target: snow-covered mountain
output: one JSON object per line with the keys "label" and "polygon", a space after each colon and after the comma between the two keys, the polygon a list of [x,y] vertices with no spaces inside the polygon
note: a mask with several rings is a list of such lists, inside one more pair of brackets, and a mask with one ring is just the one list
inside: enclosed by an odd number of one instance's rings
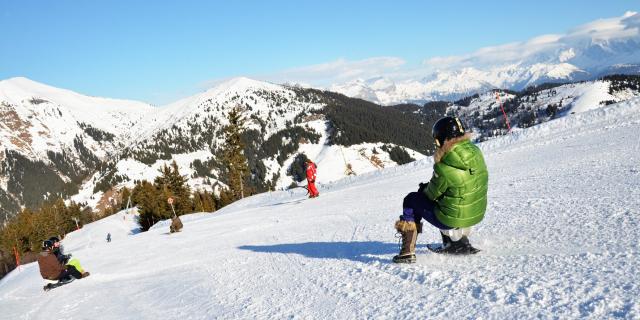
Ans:
{"label": "snow-covered mountain", "polygon": [[[390,149],[402,144],[393,142],[391,138],[378,140],[370,139],[347,145],[342,145],[332,141],[331,136],[346,134],[325,112],[325,107],[339,102],[321,91],[283,86],[241,77],[232,79],[200,94],[184,99],[161,108],[137,126],[138,138],[124,154],[85,184],[75,200],[92,202],[100,198],[100,190],[95,186],[106,179],[117,178],[107,186],[133,186],[133,180],[150,180],[159,175],[158,168],[173,161],[177,162],[182,173],[191,177],[189,184],[195,189],[216,190],[216,186],[223,186],[221,152],[224,146],[223,128],[228,124],[226,116],[232,106],[241,106],[246,119],[245,132],[249,145],[246,150],[252,174],[250,184],[257,186],[258,192],[273,189],[282,189],[296,182],[288,172],[297,154],[302,153],[316,162],[320,169],[318,183],[327,183],[347,176],[346,166],[350,165],[355,175],[396,165],[398,160],[392,158]],[[425,156],[413,145],[402,145],[403,150],[414,160]],[[386,119],[390,127],[402,125]],[[389,114],[398,113],[378,107]],[[93,195],[98,190],[98,196]]]}
{"label": "snow-covered mountain", "polygon": [[[450,115],[455,115],[464,120],[469,128],[480,135],[479,139],[485,140],[497,135],[501,135],[507,132],[506,120],[510,125],[511,129],[518,130],[570,114],[580,113],[599,108],[606,105],[629,100],[640,96],[640,78],[636,76],[607,76],[600,80],[566,84],[562,85],[548,85],[519,92],[495,90],[471,96],[453,103],[448,107],[446,113]],[[508,120],[504,119],[501,106],[508,115]]]}
{"label": "snow-covered mountain", "polygon": [[0,81],[0,196],[0,203],[5,215],[16,210],[19,205],[36,205],[43,200],[43,196],[69,194],[77,191],[77,185],[98,167],[101,162],[119,152],[135,134],[134,127],[145,115],[152,113],[153,107],[147,104],[139,102],[86,96],[67,90],[52,87],[23,78],[14,78]]}
{"label": "snow-covered mountain", "polygon": [[[282,189],[299,182],[292,172],[296,157],[303,153],[319,165],[318,183],[325,185],[354,173],[358,175],[422,158],[430,152],[429,129],[433,121],[447,113],[459,116],[477,133],[480,141],[507,132],[498,101],[503,103],[516,130],[537,124],[574,112],[580,112],[633,98],[640,94],[640,82],[637,77],[607,77],[602,80],[542,87],[522,92],[500,91],[500,100],[490,91],[452,103],[445,109],[411,105],[409,111],[385,107],[331,92],[278,85],[244,78],[232,79],[204,92],[160,108],[137,102],[90,97],[40,84],[21,77],[0,82],[1,128],[0,202],[4,216],[11,216],[21,206],[36,206],[45,199],[70,196],[77,202],[89,204],[92,208],[102,208],[114,195],[113,191],[125,186],[133,187],[135,181],[152,180],[160,174],[159,169],[175,160],[192,189],[214,191],[226,185],[221,154],[224,147],[223,127],[227,124],[226,114],[233,106],[241,106],[247,121],[245,125],[246,154],[251,172],[244,182],[256,192]],[[390,84],[379,78],[375,86],[380,89]]]}
{"label": "snow-covered mountain", "polygon": [[[33,146],[34,152],[42,153],[48,149],[39,145],[55,144],[59,147],[60,143],[68,143],[74,139],[76,134],[81,134],[78,130],[70,132],[69,128],[79,124],[84,124],[85,128],[89,126],[114,136],[114,140],[118,140],[126,144],[136,131],[135,127],[145,115],[152,113],[155,108],[148,104],[135,101],[85,96],[75,92],[46,85],[26,78],[18,77],[0,81],[0,98],[6,111],[11,107],[21,119],[26,118],[33,121],[30,133],[36,141]],[[34,134],[42,131],[47,134]],[[55,151],[62,151],[61,147]]]}
{"label": "snow-covered mountain", "polygon": [[628,74],[638,74],[640,70],[640,13],[629,12],[620,17],[599,20],[578,27],[562,35],[544,35],[522,42],[484,48],[468,55],[448,57],[437,57],[425,61],[423,74],[413,71],[408,75],[381,76],[370,79],[359,79],[330,86],[330,90],[386,105],[410,102],[421,102],[433,100],[455,100],[476,93],[480,93],[495,88],[521,90],[529,86],[550,82],[569,82],[595,79],[604,75],[619,73]]}
{"label": "snow-covered mountain", "polygon": [[[417,241],[418,262],[413,265],[394,265],[390,258],[399,251],[392,224],[402,209],[402,197],[432,176],[431,158],[323,185],[320,198],[307,200],[302,191],[278,191],[249,197],[215,212],[183,216],[184,231],[168,236],[168,221],[159,222],[149,232],[135,233],[134,215],[123,212],[94,223],[68,235],[62,244],[92,275],[46,293],[36,263],[21,266],[0,281],[0,308],[4,319],[65,319],[187,319],[368,319],[471,318],[475,319],[548,318],[637,319],[640,315],[639,257],[640,195],[640,145],[637,138],[640,127],[640,101],[635,99],[568,116],[481,143],[490,174],[487,215],[471,234],[471,243],[484,250],[477,255],[464,257],[439,256],[428,251],[424,245],[441,241],[437,231],[427,226]],[[112,243],[104,241],[108,231],[112,234]]]}
{"label": "snow-covered mountain", "polygon": [[[297,154],[304,153],[316,161],[321,169],[320,184],[344,177],[347,163],[357,175],[385,167],[397,165],[398,159],[393,158],[399,145],[403,152],[414,159],[422,158],[426,150],[424,144],[413,143],[382,135],[365,137],[346,145],[337,143],[349,137],[350,131],[334,121],[343,116],[334,111],[331,115],[324,110],[330,105],[347,115],[353,111],[345,106],[349,99],[343,96],[335,97],[322,91],[290,87],[242,78],[231,79],[207,91],[159,108],[138,102],[90,97],[66,90],[54,88],[23,78],[14,78],[0,82],[1,123],[0,132],[0,199],[5,215],[9,215],[22,205],[33,206],[48,198],[73,195],[74,200],[96,206],[113,187],[132,186],[135,180],[151,180],[159,174],[158,168],[175,160],[193,188],[211,190],[224,183],[221,178],[221,153],[224,146],[223,128],[227,123],[226,117],[231,107],[240,106],[246,119],[245,133],[251,176],[247,183],[260,191],[283,188],[294,182],[288,170]],[[395,126],[421,127],[417,121],[398,112],[371,104],[367,106],[382,113],[376,119],[382,119],[388,131]],[[416,136],[427,134],[425,130],[414,131]]]}

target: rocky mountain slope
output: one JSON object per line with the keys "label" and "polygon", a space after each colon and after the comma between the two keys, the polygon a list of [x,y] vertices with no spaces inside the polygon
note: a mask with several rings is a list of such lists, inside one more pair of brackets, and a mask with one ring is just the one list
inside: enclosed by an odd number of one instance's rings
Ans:
{"label": "rocky mountain slope", "polygon": [[241,107],[246,120],[243,137],[250,173],[244,180],[249,193],[283,189],[302,182],[297,160],[301,154],[313,159],[319,166],[318,183],[328,184],[348,176],[361,174],[423,158],[434,150],[429,131],[433,121],[446,114],[460,116],[479,141],[507,133],[502,106],[513,129],[518,130],[572,113],[578,113],[640,96],[640,76],[608,76],[598,80],[563,84],[545,84],[520,91],[492,90],[452,102],[445,101],[384,107],[367,101],[332,92],[279,85],[242,78],[232,79],[205,92],[159,108],[138,102],[90,97],[40,84],[23,78],[0,81],[0,159],[0,204],[4,218],[13,214],[22,206],[33,207],[54,197],[68,197],[93,208],[104,207],[114,196],[113,191],[142,180],[154,180],[161,167],[175,161],[193,189],[216,191],[226,186],[222,158],[224,143],[223,128],[227,123],[226,114],[235,106]]}
{"label": "rocky mountain slope", "polygon": [[[181,173],[189,176],[191,187],[212,190],[224,186],[221,170],[221,153],[224,148],[222,130],[227,123],[226,117],[229,109],[240,106],[246,119],[244,131],[245,151],[251,172],[244,182],[255,192],[286,187],[300,179],[291,175],[291,165],[298,154],[303,153],[317,162],[320,168],[319,183],[326,183],[344,177],[348,164],[355,175],[423,157],[429,150],[431,143],[422,139],[428,136],[428,125],[393,109],[384,108],[368,102],[318,90],[289,87],[243,78],[232,79],[202,93],[159,108],[138,102],[89,97],[66,90],[54,88],[22,78],[14,78],[0,82],[0,97],[2,124],[0,135],[2,166],[0,170],[0,202],[6,217],[22,206],[35,206],[48,199],[74,195],[73,199],[94,207],[104,200],[105,193],[115,187],[132,186],[135,180],[153,179],[162,165],[175,161],[179,164]],[[412,128],[401,135],[393,133],[395,128]]]}

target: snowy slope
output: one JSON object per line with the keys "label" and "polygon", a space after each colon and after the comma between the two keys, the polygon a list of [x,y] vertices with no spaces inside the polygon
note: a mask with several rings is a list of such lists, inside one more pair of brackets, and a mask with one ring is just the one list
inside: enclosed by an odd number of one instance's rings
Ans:
{"label": "snowy slope", "polygon": [[[465,123],[469,127],[479,134],[478,139],[482,141],[497,135],[507,134],[507,129],[501,107],[507,110],[511,128],[517,130],[570,114],[581,113],[600,108],[605,105],[630,100],[640,96],[639,91],[620,87],[621,82],[607,78],[600,80],[549,86],[517,93],[513,92],[495,90],[475,95],[451,104],[447,109],[447,114],[459,116]],[[495,96],[498,91],[499,99]]]}
{"label": "snowy slope", "polygon": [[[142,102],[107,98],[93,97],[87,96],[68,90],[57,88],[33,81],[26,78],[18,77],[0,81],[0,101],[13,105],[19,114],[24,115],[23,119],[34,117],[56,134],[65,134],[72,127],[77,126],[74,122],[83,122],[101,130],[116,135],[120,140],[131,137],[134,124],[138,123],[144,116],[153,113],[154,108],[150,105]],[[31,103],[29,99],[43,99],[38,103]],[[68,139],[55,135],[58,140],[67,141]],[[60,112],[43,112],[48,109],[54,109]],[[66,121],[72,123],[55,123],[61,121]],[[55,120],[59,117],[63,120]]]}
{"label": "snowy slope", "polygon": [[83,227],[82,232],[71,232],[64,240],[64,248],[65,252],[74,252],[86,248],[91,248],[102,245],[106,240],[107,234],[111,234],[112,243],[124,240],[128,237],[136,234],[140,232],[137,220],[137,209],[133,208],[128,210],[124,210],[100,220],[98,223],[92,223]]}
{"label": "snowy slope", "polygon": [[[68,90],[53,87],[24,78],[12,78],[0,81],[0,209],[6,214],[12,215],[22,206],[34,207],[40,205],[42,201],[59,196],[67,197],[80,182],[94,171],[101,161],[105,161],[113,157],[127,145],[134,134],[135,124],[140,122],[146,114],[153,113],[154,107],[141,102],[85,96]],[[47,190],[38,187],[46,184]]]}
{"label": "snowy slope", "polygon": [[[324,185],[319,199],[305,200],[301,191],[261,194],[233,204],[214,214],[201,213],[183,217],[185,231],[169,236],[166,221],[147,232],[119,238],[111,243],[86,240],[95,237],[103,239],[107,230],[115,230],[112,219],[101,220],[66,238],[63,243],[91,272],[92,276],[44,294],[41,289],[43,283],[34,264],[25,265],[0,281],[0,307],[3,319],[184,319],[254,319],[469,318],[499,319],[510,318],[640,318],[639,254],[640,196],[640,100],[635,100],[569,116],[482,143],[490,173],[489,204],[485,220],[476,228],[470,240],[484,252],[470,257],[446,257],[428,253],[425,244],[439,241],[438,233],[429,227],[418,239],[418,263],[414,265],[393,265],[389,260],[398,251],[392,224],[401,210],[402,197],[430,177],[432,161],[428,159]],[[85,235],[97,229],[98,235]]]}

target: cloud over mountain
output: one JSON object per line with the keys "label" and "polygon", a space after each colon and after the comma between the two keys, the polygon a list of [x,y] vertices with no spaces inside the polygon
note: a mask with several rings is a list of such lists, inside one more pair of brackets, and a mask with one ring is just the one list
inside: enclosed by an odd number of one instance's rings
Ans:
{"label": "cloud over mountain", "polygon": [[308,86],[320,87],[383,104],[440,99],[454,99],[495,87],[519,90],[527,86],[539,84],[544,82],[575,81],[591,79],[610,73],[640,73],[640,15],[635,12],[628,12],[621,16],[598,20],[576,27],[563,34],[550,34],[538,36],[525,41],[481,48],[468,54],[456,56],[433,57],[425,59],[421,65],[414,65],[400,57],[376,57],[359,60],[339,59],[331,62],[285,70],[276,74],[259,76],[261,79],[282,83],[296,83]]}

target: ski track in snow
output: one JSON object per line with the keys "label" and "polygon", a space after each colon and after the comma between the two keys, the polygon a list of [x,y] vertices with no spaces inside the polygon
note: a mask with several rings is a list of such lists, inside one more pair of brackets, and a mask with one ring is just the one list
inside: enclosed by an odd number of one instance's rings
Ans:
{"label": "ski track in snow", "polygon": [[[640,99],[577,115],[573,115],[481,144],[490,172],[489,205],[485,220],[475,228],[470,241],[484,251],[474,256],[450,257],[429,253],[425,244],[441,241],[438,232],[428,226],[418,238],[418,262],[413,265],[395,265],[389,260],[399,251],[392,224],[401,212],[402,197],[431,176],[431,159],[424,159],[407,165],[353,177],[324,185],[319,199],[304,200],[304,190],[261,194],[235,203],[214,214],[203,213],[183,216],[184,232],[168,235],[168,220],[157,224],[147,233],[130,234],[135,226],[120,213],[87,226],[83,230],[70,234],[63,242],[67,251],[78,257],[92,276],[44,293],[36,264],[27,264],[0,280],[0,319],[247,319],[480,318],[493,319],[516,318],[640,318],[639,261],[638,257],[640,214],[640,153],[637,136],[640,131]],[[106,232],[112,232],[113,242],[105,243]]]}

